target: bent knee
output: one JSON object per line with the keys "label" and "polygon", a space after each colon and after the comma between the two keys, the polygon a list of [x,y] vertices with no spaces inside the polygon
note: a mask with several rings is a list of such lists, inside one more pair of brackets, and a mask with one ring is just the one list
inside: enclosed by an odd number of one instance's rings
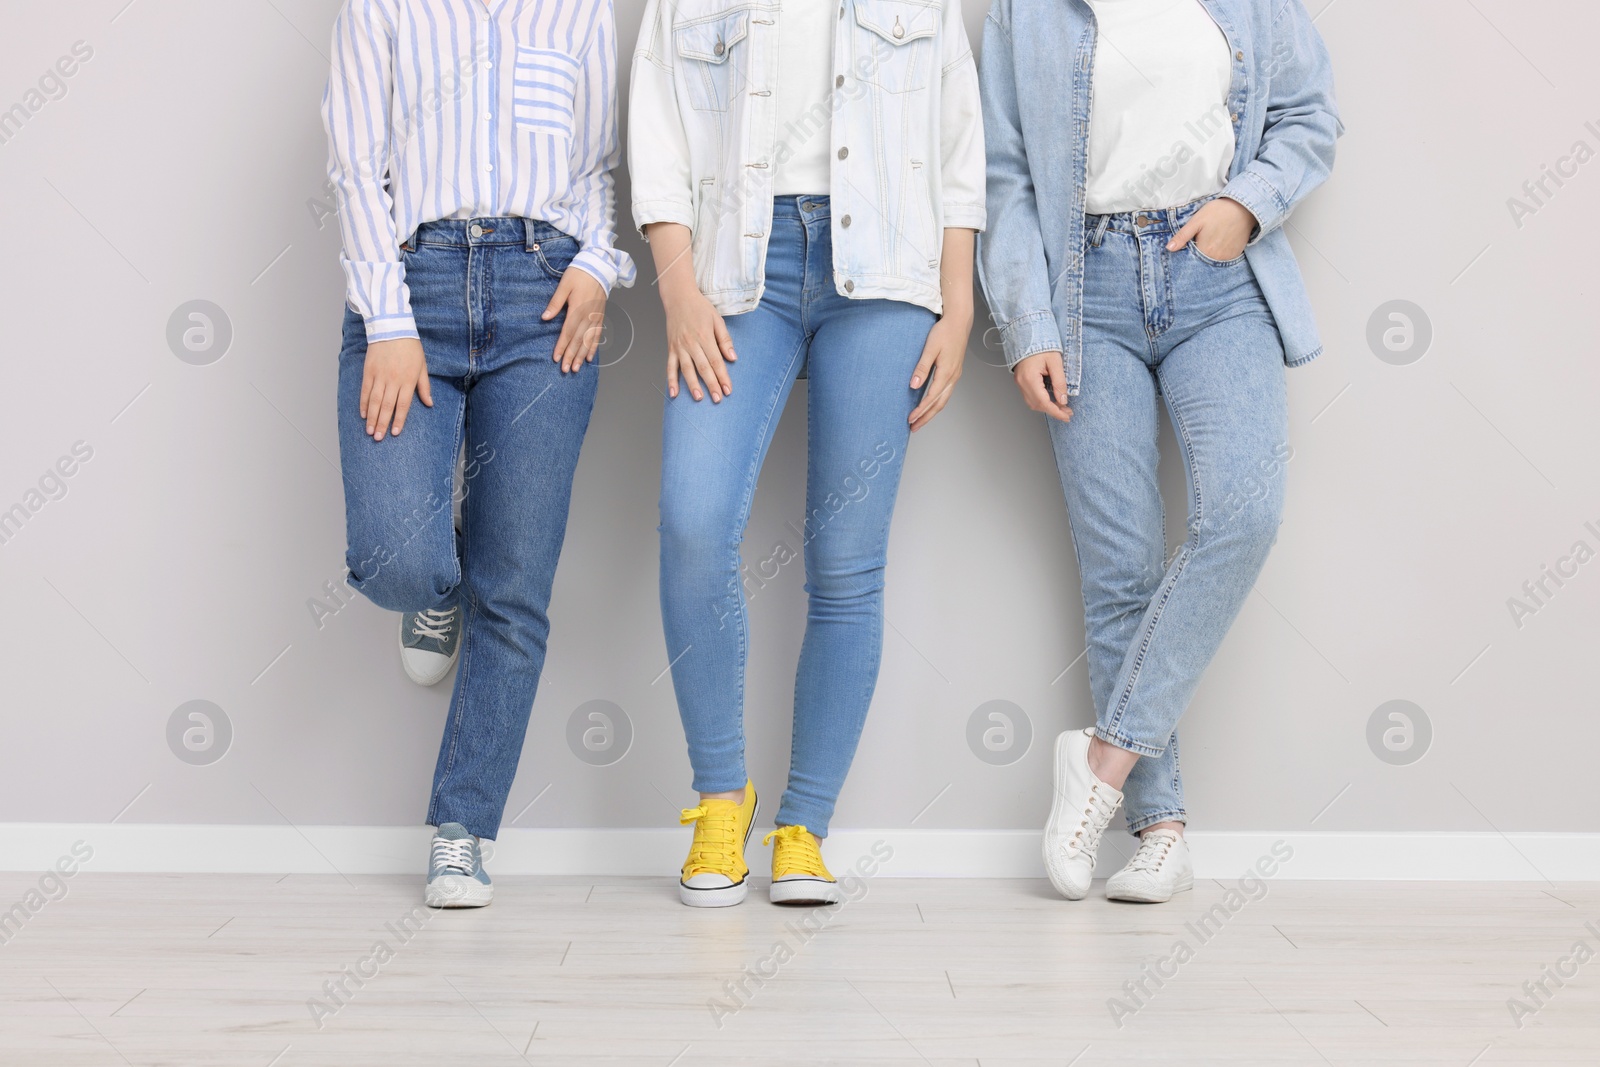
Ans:
{"label": "bent knee", "polygon": [[453,592],[459,580],[455,564],[427,560],[419,553],[397,553],[380,552],[368,555],[352,552],[347,555],[347,566],[350,572],[349,584],[378,607],[393,611],[414,611],[438,604]]}

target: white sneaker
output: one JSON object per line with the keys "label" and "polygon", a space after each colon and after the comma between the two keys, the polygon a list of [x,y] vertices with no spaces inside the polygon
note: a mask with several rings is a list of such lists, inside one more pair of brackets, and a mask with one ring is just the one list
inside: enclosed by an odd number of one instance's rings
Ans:
{"label": "white sneaker", "polygon": [[1122,794],[1097,778],[1089,768],[1087,757],[1094,729],[1065,731],[1056,738],[1053,805],[1043,836],[1043,857],[1051,883],[1068,900],[1078,900],[1087,895],[1095,867],[1098,847],[1103,834],[1122,801]]}
{"label": "white sneaker", "polygon": [[1164,828],[1144,832],[1137,852],[1127,865],[1109,879],[1106,888],[1106,898],[1113,900],[1152,903],[1166,902],[1176,893],[1191,890],[1193,886],[1192,862],[1186,842],[1179,832]]}

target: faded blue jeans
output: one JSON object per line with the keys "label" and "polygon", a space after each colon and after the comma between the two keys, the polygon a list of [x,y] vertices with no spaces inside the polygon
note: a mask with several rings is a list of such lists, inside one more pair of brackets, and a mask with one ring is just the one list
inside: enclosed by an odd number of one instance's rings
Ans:
{"label": "faded blue jeans", "polygon": [[[458,822],[478,837],[495,838],[519,760],[546,653],[549,599],[566,526],[572,480],[596,394],[599,373],[593,363],[565,375],[552,357],[565,314],[546,322],[539,319],[579,243],[549,225],[509,217],[425,223],[403,250],[412,306],[430,374],[433,407],[413,402],[402,434],[374,442],[358,412],[367,341],[362,318],[347,308],[339,372],[338,418],[347,510],[347,560],[351,585],[381,608],[407,613],[459,602],[464,626],[454,691],[435,770],[428,824]],[[460,543],[452,521],[454,474],[464,448]]]}
{"label": "faded blue jeans", "polygon": [[762,463],[796,377],[804,367],[808,380],[808,469],[806,513],[762,568],[782,567],[793,553],[803,555],[809,608],[795,685],[790,776],[775,822],[824,836],[859,740],[878,676],[883,636],[883,588],[889,527],[909,437],[908,419],[920,396],[908,385],[934,321],[932,312],[912,304],[882,299],[852,300],[836,293],[827,196],[777,197],[767,253],[765,293],[755,310],[725,318],[738,358],[728,368],[733,391],[719,404],[681,394],[665,403],[661,503],[661,597],[668,656],[698,792],[735,792],[747,783],[743,721],[748,632],[740,549]]}
{"label": "faded blue jeans", "polygon": [[[1218,264],[1191,244],[1174,254],[1164,248],[1200,202],[1173,209],[1086,219],[1083,383],[1070,423],[1051,422],[1051,434],[1082,578],[1089,672],[1100,738],[1141,755],[1123,790],[1130,832],[1165,820],[1186,821],[1175,728],[1268,556],[1281,520],[1288,447],[1283,343],[1245,258]],[[1180,446],[1188,482],[1187,537],[1170,560],[1165,559],[1165,518],[1157,478],[1158,401],[1164,401]]]}

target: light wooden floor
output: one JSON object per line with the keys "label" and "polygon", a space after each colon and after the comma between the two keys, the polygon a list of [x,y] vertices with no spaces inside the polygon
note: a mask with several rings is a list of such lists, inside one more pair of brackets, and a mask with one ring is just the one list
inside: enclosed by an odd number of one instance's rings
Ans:
{"label": "light wooden floor", "polygon": [[[1519,1029],[1506,1004],[1582,939],[1600,951],[1600,885],[1272,882],[1265,897],[1242,907],[1205,941],[1188,926],[1225,896],[1210,880],[1173,904],[1154,907],[1056,899],[1045,882],[876,879],[806,941],[794,931],[811,912],[772,907],[761,892],[737,909],[698,912],[678,905],[671,879],[498,879],[498,902],[486,910],[434,913],[406,943],[391,931],[419,898],[418,880],[387,877],[98,875],[84,871],[0,948],[0,1063],[44,1067],[99,1065],[258,1067],[441,1065],[893,1065],[1320,1064],[1600,1064],[1600,958],[1590,962]],[[1106,1005],[1150,958],[1168,955],[1182,938],[1194,953],[1119,1029]],[[326,981],[369,956],[380,939],[394,954],[318,1028],[307,1005]],[[773,974],[740,1005],[725,988],[748,968]],[[38,877],[0,874],[0,908],[20,899]],[[794,950],[780,966],[767,962],[781,938]],[[717,1024],[710,1001],[735,1009]]]}

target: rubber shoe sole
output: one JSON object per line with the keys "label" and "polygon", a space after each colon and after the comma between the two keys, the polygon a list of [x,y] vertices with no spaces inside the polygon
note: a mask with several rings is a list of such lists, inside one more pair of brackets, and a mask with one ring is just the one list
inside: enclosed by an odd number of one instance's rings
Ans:
{"label": "rubber shoe sole", "polygon": [[775,904],[796,905],[832,905],[842,903],[842,896],[837,883],[824,879],[805,876],[792,876],[773,881],[770,888],[770,901]]}
{"label": "rubber shoe sole", "polygon": [[455,875],[446,875],[427,883],[425,890],[425,905],[432,908],[467,908],[482,907],[491,903],[493,898],[493,884],[486,885],[471,877]]}

